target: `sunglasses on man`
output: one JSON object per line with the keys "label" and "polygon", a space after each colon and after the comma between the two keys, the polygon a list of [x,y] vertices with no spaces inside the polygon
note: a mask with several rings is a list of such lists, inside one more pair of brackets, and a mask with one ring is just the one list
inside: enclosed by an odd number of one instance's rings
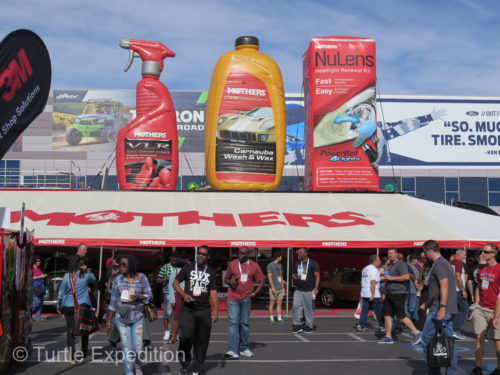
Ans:
{"label": "sunglasses on man", "polygon": [[490,254],[494,253],[494,251],[482,250],[479,252],[482,254]]}

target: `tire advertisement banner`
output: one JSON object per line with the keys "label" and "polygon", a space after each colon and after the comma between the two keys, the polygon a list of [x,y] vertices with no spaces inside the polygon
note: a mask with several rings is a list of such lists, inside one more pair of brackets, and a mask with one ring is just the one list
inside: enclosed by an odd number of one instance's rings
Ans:
{"label": "tire advertisement banner", "polygon": [[384,114],[383,121],[378,121],[379,157],[379,162],[381,166],[435,167],[468,166],[480,168],[496,166],[500,166],[500,98],[470,98],[448,97],[412,96],[383,96],[378,104],[378,112]]}
{"label": "tire advertisement banner", "polygon": [[49,54],[45,45],[38,35],[28,30],[16,30],[5,37],[0,44],[0,158],[2,158],[12,145],[11,151],[17,152],[21,151],[21,134],[44,109],[50,92],[51,74],[51,64]]}

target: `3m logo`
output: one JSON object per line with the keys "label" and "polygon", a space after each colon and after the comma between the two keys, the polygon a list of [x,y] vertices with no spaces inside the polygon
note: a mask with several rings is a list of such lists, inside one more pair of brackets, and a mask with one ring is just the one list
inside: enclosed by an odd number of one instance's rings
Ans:
{"label": "3m logo", "polygon": [[16,93],[33,73],[33,70],[23,47],[18,53],[18,62],[14,57],[6,69],[0,73],[0,93],[3,89],[1,96],[5,101],[9,102],[15,97]]}

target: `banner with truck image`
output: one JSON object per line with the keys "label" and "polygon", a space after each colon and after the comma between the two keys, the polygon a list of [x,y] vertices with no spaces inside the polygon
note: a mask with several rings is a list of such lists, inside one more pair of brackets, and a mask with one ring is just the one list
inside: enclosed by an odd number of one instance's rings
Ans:
{"label": "banner with truck image", "polygon": [[135,91],[131,90],[54,90],[53,119],[53,139],[52,146],[53,150],[76,151],[110,151],[114,150],[118,131],[135,117]]}

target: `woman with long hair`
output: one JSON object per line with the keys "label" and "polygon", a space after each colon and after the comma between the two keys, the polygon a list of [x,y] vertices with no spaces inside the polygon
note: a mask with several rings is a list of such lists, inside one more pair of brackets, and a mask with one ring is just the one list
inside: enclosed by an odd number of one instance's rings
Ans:
{"label": "woman with long hair", "polygon": [[109,307],[109,318],[110,323],[107,323],[107,329],[108,335],[111,331],[113,319],[119,332],[123,348],[123,359],[126,375],[133,375],[135,366],[135,375],[142,375],[142,357],[144,356],[142,339],[144,326],[144,305],[151,301],[153,297],[150,285],[145,275],[137,271],[137,267],[138,263],[136,258],[127,254],[122,257],[119,264],[121,274],[114,279]]}
{"label": "woman with long hair", "polygon": [[[65,274],[58,293],[57,309],[58,313],[63,313],[66,321],[67,331],[67,342],[70,353],[70,360],[71,364],[76,364],[77,359],[81,362],[87,359],[88,345],[88,336],[82,336],[81,346],[82,358],[76,358],[75,353],[75,336],[73,332],[75,328],[75,304],[91,308],[91,300],[89,292],[89,288],[97,286],[97,281],[95,277],[87,268],[87,262],[85,257],[81,257],[76,262],[73,269]],[[71,284],[73,285],[77,299],[77,301],[73,301],[73,295],[71,289]]]}
{"label": "woman with long hair", "polygon": [[47,320],[41,316],[43,305],[45,290],[44,280],[47,276],[41,269],[42,260],[40,256],[35,256],[32,271],[33,269],[33,296],[32,311],[35,315],[34,321],[42,322]]}

